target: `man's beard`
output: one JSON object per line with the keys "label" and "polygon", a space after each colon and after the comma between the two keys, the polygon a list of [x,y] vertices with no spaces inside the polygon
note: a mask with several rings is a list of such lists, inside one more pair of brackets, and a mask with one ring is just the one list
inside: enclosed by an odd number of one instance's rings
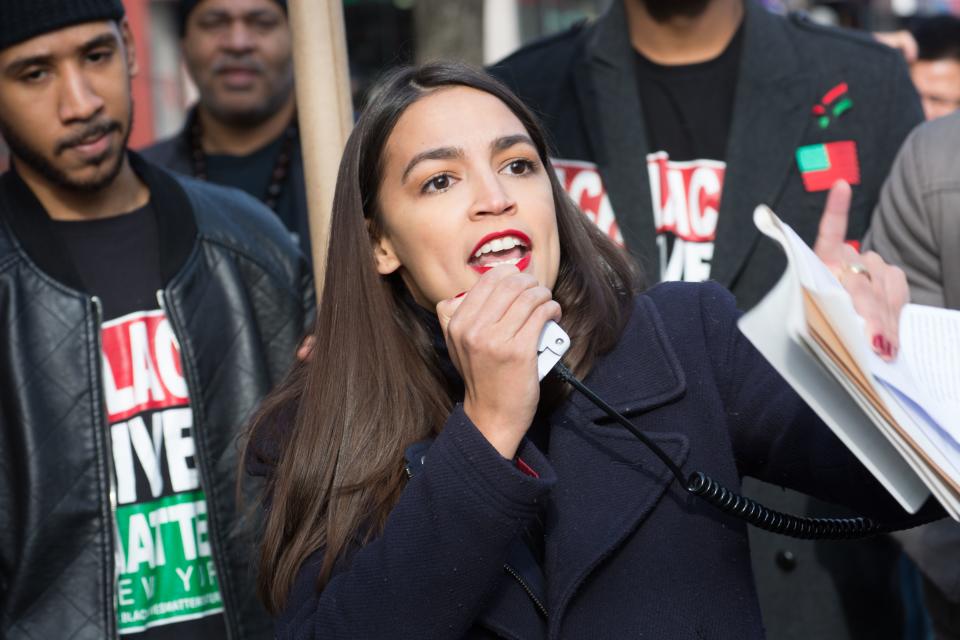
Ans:
{"label": "man's beard", "polygon": [[658,23],[664,23],[676,17],[693,18],[702,14],[712,0],[627,0],[638,2],[643,5],[649,15]]}
{"label": "man's beard", "polygon": [[127,144],[132,128],[132,118],[133,110],[131,105],[126,130],[115,120],[96,120],[85,125],[82,130],[58,142],[53,155],[59,155],[82,141],[97,135],[105,135],[114,131],[124,131],[121,147],[115,158],[108,158],[111,152],[109,148],[101,155],[87,161],[88,165],[99,165],[104,162],[110,162],[106,172],[90,180],[75,180],[48,160],[41,152],[32,147],[4,122],[0,121],[0,133],[9,147],[12,156],[32,169],[54,185],[68,191],[84,193],[94,193],[106,187],[113,182],[122,169]]}

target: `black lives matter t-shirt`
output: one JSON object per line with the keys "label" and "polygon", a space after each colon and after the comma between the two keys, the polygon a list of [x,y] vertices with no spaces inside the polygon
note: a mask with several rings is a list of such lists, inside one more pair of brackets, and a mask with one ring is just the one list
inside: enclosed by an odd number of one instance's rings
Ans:
{"label": "black lives matter t-shirt", "polygon": [[85,289],[101,301],[102,375],[114,465],[118,628],[120,635],[138,640],[180,640],[224,637],[223,606],[208,536],[205,495],[198,475],[190,401],[180,356],[180,347],[157,297],[162,287],[156,214],[150,205],[114,218],[77,222],[53,222]]}
{"label": "black lives matter t-shirt", "polygon": [[662,280],[704,281],[710,275],[725,169],[726,149],[732,115],[742,41],[742,26],[723,52],[714,60],[688,65],[659,65],[635,52],[637,80],[649,146],[647,164],[652,196]]}

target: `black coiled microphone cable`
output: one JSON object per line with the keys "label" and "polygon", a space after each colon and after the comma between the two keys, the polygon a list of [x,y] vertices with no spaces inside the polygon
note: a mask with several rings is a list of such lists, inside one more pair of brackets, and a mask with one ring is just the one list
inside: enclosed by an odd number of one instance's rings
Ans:
{"label": "black coiled microphone cable", "polygon": [[[627,419],[582,383],[561,361],[554,366],[553,371],[614,420],[624,427],[651,450],[667,467],[680,485],[690,494],[700,497],[721,510],[761,529],[791,537],[805,539],[830,539],[837,540],[862,538],[898,530],[900,528],[883,525],[868,517],[836,518],[812,518],[789,515],[768,508],[727,488],[703,472],[697,471],[687,477],[671,458]],[[909,524],[908,528],[924,523],[917,522]]]}

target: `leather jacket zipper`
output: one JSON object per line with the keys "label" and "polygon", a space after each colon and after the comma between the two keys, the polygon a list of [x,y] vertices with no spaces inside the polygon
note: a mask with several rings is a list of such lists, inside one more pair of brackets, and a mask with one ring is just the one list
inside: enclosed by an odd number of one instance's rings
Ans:
{"label": "leather jacket zipper", "polygon": [[[163,312],[180,348],[182,369],[187,385],[188,393],[194,417],[198,415],[194,403],[200,401],[201,394],[200,389],[193,377],[193,368],[188,366],[185,342],[182,334],[179,330],[173,310],[168,306],[165,291],[161,289],[157,291],[156,295],[159,307]],[[222,555],[226,552],[218,547],[219,538],[210,537],[209,538],[218,577],[218,587],[223,605],[223,617],[227,640],[235,637],[233,626],[237,622],[232,618],[235,614],[232,610],[228,611],[227,600],[224,584],[220,581],[220,577],[227,575],[224,569]],[[211,486],[207,472],[207,467],[205,461],[205,451],[201,452],[203,445],[200,437],[198,425],[195,420],[193,429],[196,451],[196,463],[205,497],[207,488]],[[216,517],[208,501],[207,510],[208,527],[211,532],[216,524]]]}
{"label": "leather jacket zipper", "polygon": [[103,312],[100,297],[92,296],[91,303],[93,311],[95,335],[94,339],[96,362],[99,366],[92,376],[95,381],[93,392],[99,398],[109,482],[108,494],[110,506],[108,518],[108,525],[111,531],[112,549],[111,553],[113,581],[108,587],[111,596],[113,615],[112,620],[108,622],[108,629],[114,629],[113,637],[119,622],[119,606],[116,587],[122,572],[121,559],[122,547],[116,517],[118,503],[117,492],[117,481],[112,449],[112,434],[109,423],[102,376],[103,364],[102,336]]}
{"label": "leather jacket zipper", "polygon": [[527,584],[516,570],[509,563],[504,563],[503,567],[521,586],[534,603],[541,614],[545,619],[549,618],[547,610],[539,598],[535,595],[533,591]]}

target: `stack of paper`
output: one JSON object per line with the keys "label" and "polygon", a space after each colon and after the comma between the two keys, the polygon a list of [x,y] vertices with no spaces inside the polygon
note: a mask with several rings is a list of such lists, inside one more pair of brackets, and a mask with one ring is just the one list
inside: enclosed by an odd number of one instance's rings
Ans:
{"label": "stack of paper", "polygon": [[756,209],[753,220],[761,231],[781,244],[788,258],[788,268],[778,284],[762,302],[740,320],[740,329],[908,512],[915,512],[932,493],[954,519],[960,521],[960,312],[907,304],[900,318],[900,350],[894,363],[885,362],[870,350],[863,323],[844,288],[804,242],[764,205]]}

